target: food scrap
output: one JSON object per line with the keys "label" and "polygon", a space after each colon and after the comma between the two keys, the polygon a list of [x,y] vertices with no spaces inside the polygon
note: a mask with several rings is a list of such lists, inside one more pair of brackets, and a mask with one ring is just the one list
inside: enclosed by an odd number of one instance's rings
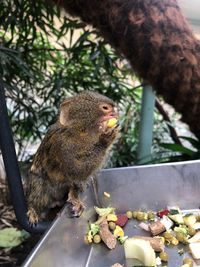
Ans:
{"label": "food scrap", "polygon": [[156,255],[152,247],[151,246],[149,241],[138,238],[136,238],[132,237],[127,239],[124,244],[125,256],[125,258],[134,258],[138,260],[145,266],[155,266],[156,264]]}
{"label": "food scrap", "polygon": [[[139,260],[143,266],[159,266],[159,262],[167,263],[170,258],[164,247],[168,246],[177,246],[180,242],[183,246],[187,246],[188,249],[182,249],[177,250],[177,254],[182,255],[187,250],[190,252],[191,258],[184,258],[181,267],[193,267],[193,259],[200,259],[200,213],[197,209],[196,213],[189,213],[183,212],[177,207],[168,208],[157,212],[149,211],[148,212],[141,210],[133,211],[129,210],[122,214],[122,213],[117,214],[116,208],[111,207],[103,208],[95,207],[95,210],[99,217],[95,223],[90,223],[89,229],[86,236],[89,243],[94,243],[99,244],[102,240],[109,249],[114,249],[118,243],[124,246],[125,256],[127,258],[131,258]],[[135,236],[130,237],[125,234],[125,227],[129,220],[137,220],[139,228],[144,231],[144,236]],[[149,234],[149,236],[145,236],[145,235]]]}
{"label": "food scrap", "polygon": [[104,192],[104,196],[108,198],[112,197],[111,196],[110,193],[106,192]]}
{"label": "food scrap", "polygon": [[123,267],[121,264],[117,263],[116,263],[113,265],[109,267]]}

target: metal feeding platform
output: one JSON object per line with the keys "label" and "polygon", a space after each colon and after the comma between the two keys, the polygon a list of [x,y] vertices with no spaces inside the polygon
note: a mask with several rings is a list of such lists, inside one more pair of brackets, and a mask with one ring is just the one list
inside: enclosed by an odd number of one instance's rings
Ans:
{"label": "metal feeding platform", "polygon": [[[99,188],[99,196],[104,207],[111,205],[117,209],[117,212],[122,213],[128,210],[136,210],[140,209],[157,211],[166,207],[177,205],[184,210],[191,210],[198,209],[200,205],[200,160],[197,161],[154,165],[103,170],[100,175],[98,180]],[[124,250],[122,245],[118,244],[115,249],[110,250],[103,244],[86,245],[84,242],[84,236],[86,232],[88,221],[96,221],[94,208],[95,202],[93,191],[90,185],[82,197],[86,205],[86,209],[80,218],[67,218],[66,207],[57,217],[50,228],[44,235],[40,242],[26,260],[23,267],[61,267],[65,266],[70,267],[109,267],[115,263],[119,263],[126,267],[133,267],[132,260],[125,260]],[[186,248],[184,255],[179,255],[178,250],[181,247],[177,246],[172,248],[169,246],[166,250],[169,255],[168,267],[178,267],[182,265],[183,258],[189,255]],[[145,232],[136,228],[134,220],[130,220],[124,228],[125,233],[129,237],[140,234]],[[110,193],[111,197],[107,199],[103,194],[105,191]],[[196,261],[193,266],[200,266],[200,262]]]}

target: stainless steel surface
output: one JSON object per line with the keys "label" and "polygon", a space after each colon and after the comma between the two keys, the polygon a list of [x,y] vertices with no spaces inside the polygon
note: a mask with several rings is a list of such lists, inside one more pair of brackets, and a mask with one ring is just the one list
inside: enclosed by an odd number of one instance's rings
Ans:
{"label": "stainless steel surface", "polygon": [[[200,205],[200,161],[192,161],[194,162],[166,164],[103,170],[99,178],[99,194],[102,198],[102,201],[105,206],[112,205],[117,208],[117,212],[122,212],[128,209],[136,209],[140,208],[156,210],[164,208],[168,205],[177,205],[183,209],[197,209]],[[23,265],[25,267],[42,267],[46,266],[51,267],[108,267],[117,262],[121,263],[128,267],[132,266],[132,262],[125,262],[124,255],[123,246],[118,245],[116,249],[112,251],[108,250],[104,245],[97,245],[89,246],[84,244],[83,241],[87,226],[87,220],[94,220],[94,211],[93,213],[94,199],[90,186],[83,196],[83,198],[87,204],[87,209],[79,219],[71,219],[67,218],[65,209],[55,221],[50,230],[46,233],[41,241]],[[170,256],[169,267],[178,267],[181,265],[183,256],[178,255],[177,249],[168,249]],[[130,220],[124,231],[130,236],[140,233],[134,226],[135,222]],[[110,192],[112,198],[108,199],[102,197],[104,191]]]}

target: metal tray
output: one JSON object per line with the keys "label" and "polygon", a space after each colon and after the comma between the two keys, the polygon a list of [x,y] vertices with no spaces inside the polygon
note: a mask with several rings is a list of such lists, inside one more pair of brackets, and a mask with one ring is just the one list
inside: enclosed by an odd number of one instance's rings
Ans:
{"label": "metal tray", "polygon": [[[133,210],[139,208],[156,211],[170,205],[170,206],[177,205],[182,209],[190,210],[191,209],[198,209],[200,205],[200,161],[194,161],[190,162],[143,166],[103,170],[98,180],[99,186],[99,192],[104,206],[112,205],[117,208],[117,212],[123,212],[129,209]],[[131,260],[125,261],[123,246],[119,245],[112,252],[103,245],[85,245],[83,241],[86,232],[88,220],[95,221],[95,216],[93,206],[95,205],[93,192],[90,185],[87,190],[81,197],[88,206],[80,218],[71,219],[67,217],[66,209],[64,208],[60,215],[56,218],[51,227],[45,234],[39,243],[23,264],[24,267],[61,267],[65,266],[70,267],[108,267],[117,262],[122,264],[125,267],[133,267]],[[167,248],[170,256],[168,267],[178,267],[182,265],[182,260],[187,254],[179,256],[177,248]],[[125,233],[130,236],[137,234],[141,234],[134,226],[135,222],[130,220],[125,229]],[[110,199],[103,197],[104,190],[112,195]],[[194,266],[200,266],[200,262],[196,262]]]}

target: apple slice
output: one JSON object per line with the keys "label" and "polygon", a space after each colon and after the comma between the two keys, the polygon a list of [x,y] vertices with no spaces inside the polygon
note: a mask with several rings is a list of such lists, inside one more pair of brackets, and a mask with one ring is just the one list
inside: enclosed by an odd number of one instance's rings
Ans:
{"label": "apple slice", "polygon": [[189,249],[191,253],[193,258],[196,259],[200,259],[200,242],[195,242],[197,243],[190,243],[189,245]]}
{"label": "apple slice", "polygon": [[136,259],[140,261],[144,266],[155,266],[156,264],[156,256],[154,251],[152,247],[151,246],[149,241],[136,238],[132,237],[134,238],[129,238],[125,241],[124,245],[125,253],[125,258],[129,259],[130,258]]}

